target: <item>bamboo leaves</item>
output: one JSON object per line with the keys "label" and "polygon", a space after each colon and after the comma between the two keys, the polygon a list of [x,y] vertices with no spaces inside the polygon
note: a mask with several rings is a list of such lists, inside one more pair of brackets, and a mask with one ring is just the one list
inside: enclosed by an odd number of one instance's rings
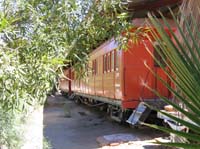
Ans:
{"label": "bamboo leaves", "polygon": [[[185,15],[183,13],[181,17],[185,18],[185,27],[181,26],[171,11],[177,30],[175,31],[170,25],[165,17],[161,14],[164,25],[160,23],[160,21],[153,16],[149,14],[150,21],[155,27],[157,32],[152,33],[158,44],[163,53],[159,53],[162,58],[166,57],[167,59],[166,63],[167,67],[163,67],[160,63],[160,66],[168,76],[174,85],[173,87],[169,85],[163,80],[159,76],[155,76],[173,93],[175,99],[176,98],[179,102],[179,104],[174,103],[165,97],[161,97],[157,91],[153,90],[152,91],[163,99],[167,103],[171,105],[175,108],[177,112],[181,113],[182,117],[178,117],[170,114],[166,112],[160,112],[164,115],[168,116],[178,124],[176,125],[183,125],[191,131],[189,132],[185,132],[149,125],[154,128],[177,135],[177,136],[185,138],[188,142],[170,143],[160,143],[165,145],[179,147],[187,149],[195,149],[199,148],[200,140],[200,109],[200,81],[199,77],[200,73],[200,54],[200,48],[198,44],[198,37],[194,36],[194,32],[199,34],[199,28],[196,27],[198,23],[192,17],[192,24],[191,20],[187,20]],[[182,107],[181,105],[186,105],[187,110]],[[170,34],[166,33],[166,28],[169,30]],[[159,52],[157,48],[156,51]]]}

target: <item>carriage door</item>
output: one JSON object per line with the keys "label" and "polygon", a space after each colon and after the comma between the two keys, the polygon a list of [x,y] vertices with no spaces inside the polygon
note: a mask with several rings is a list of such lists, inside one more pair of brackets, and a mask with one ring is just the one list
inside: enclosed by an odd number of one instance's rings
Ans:
{"label": "carriage door", "polygon": [[[155,56],[156,60],[154,60],[154,70],[155,74],[161,78],[166,82],[171,85],[170,79],[169,78],[165,73],[161,67],[161,65],[164,66],[165,69],[167,69],[166,66],[167,68],[165,61],[166,60],[164,54],[163,56],[163,52],[159,45],[156,42],[154,45],[154,58]],[[170,97],[170,93],[169,91],[158,78],[159,77],[155,77],[154,82],[154,89],[159,92],[162,96],[169,97]]]}

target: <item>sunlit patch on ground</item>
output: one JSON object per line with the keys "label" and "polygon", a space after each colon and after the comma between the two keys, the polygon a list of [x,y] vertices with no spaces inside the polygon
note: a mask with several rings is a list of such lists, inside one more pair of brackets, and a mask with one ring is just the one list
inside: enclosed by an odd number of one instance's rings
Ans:
{"label": "sunlit patch on ground", "polygon": [[108,135],[100,137],[97,138],[97,141],[101,147],[98,149],[167,149],[167,147],[161,146],[157,144],[154,143],[159,140],[163,142],[170,141],[162,138],[157,138],[147,139],[141,140],[141,139],[137,137],[132,134],[111,134],[113,135]]}

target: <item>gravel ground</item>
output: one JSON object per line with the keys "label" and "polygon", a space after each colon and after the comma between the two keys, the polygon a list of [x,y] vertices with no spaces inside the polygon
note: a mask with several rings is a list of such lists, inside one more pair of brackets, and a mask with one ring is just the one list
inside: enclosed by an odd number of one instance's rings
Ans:
{"label": "gravel ground", "polygon": [[[111,120],[103,113],[95,109],[90,108],[84,105],[79,105],[61,96],[57,96],[53,97],[49,97],[47,105],[44,110],[44,135],[51,143],[54,149],[93,149],[97,148],[108,149],[114,148],[119,149],[127,148],[126,149],[132,148],[137,149],[164,149],[164,147],[152,145],[151,143],[152,139],[157,138],[165,135],[161,132],[157,131],[150,128],[144,127],[137,129],[130,128],[129,126],[121,125]],[[114,134],[129,134],[135,137],[137,141],[133,140],[126,143],[115,143],[110,146],[102,146],[101,148],[97,141],[97,138],[107,135],[112,135]]]}

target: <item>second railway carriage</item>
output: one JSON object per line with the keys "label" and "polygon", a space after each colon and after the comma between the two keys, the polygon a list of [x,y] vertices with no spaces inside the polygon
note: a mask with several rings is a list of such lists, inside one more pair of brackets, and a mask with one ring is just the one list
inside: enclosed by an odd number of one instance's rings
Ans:
{"label": "second railway carriage", "polygon": [[[161,95],[171,99],[171,95],[169,91],[150,71],[150,69],[152,70],[164,80],[170,84],[171,84],[170,80],[153,58],[151,54],[153,54],[159,61],[159,55],[155,50],[156,42],[152,42],[147,38],[144,37],[137,43],[130,42],[127,50],[125,51],[122,49],[117,51],[119,44],[113,39],[106,42],[93,51],[90,55],[90,58],[88,64],[88,70],[87,76],[81,79],[76,79],[76,73],[73,69],[73,67],[65,70],[64,73],[70,79],[66,80],[62,80],[60,84],[62,90],[69,92],[73,96],[75,100],[83,102],[91,105],[92,106],[100,106],[107,109],[110,114],[112,118],[118,121],[126,121],[131,124],[135,125],[144,120],[150,115],[151,111],[145,104],[149,104],[157,108],[163,108],[164,104],[157,96],[146,87],[147,86],[158,91]],[[134,22],[136,26],[140,27],[144,20],[139,19]],[[164,60],[160,59],[160,63]],[[153,26],[149,28],[154,29]],[[167,28],[165,32],[168,32]]]}

